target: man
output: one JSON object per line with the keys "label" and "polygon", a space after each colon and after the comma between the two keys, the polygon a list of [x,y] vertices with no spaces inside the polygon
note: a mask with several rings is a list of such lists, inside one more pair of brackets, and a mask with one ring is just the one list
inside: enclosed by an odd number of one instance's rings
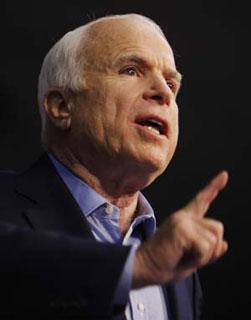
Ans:
{"label": "man", "polygon": [[29,170],[21,174],[3,173],[1,177],[1,266],[1,313],[7,317],[43,317],[85,319],[169,319],[184,320],[200,318],[201,295],[196,270],[222,256],[227,251],[227,244],[223,237],[223,227],[220,222],[204,217],[210,204],[227,182],[227,173],[223,172],[213,179],[190,203],[167,218],[156,232],[155,227],[155,218],[151,207],[140,191],[154,181],[166,168],[174,154],[178,137],[178,110],[176,99],[181,84],[181,75],[176,69],[173,52],[160,28],[148,18],[133,14],[98,19],[67,34],[50,50],[44,61],[39,78],[38,97],[42,121],[42,139],[46,152]]}

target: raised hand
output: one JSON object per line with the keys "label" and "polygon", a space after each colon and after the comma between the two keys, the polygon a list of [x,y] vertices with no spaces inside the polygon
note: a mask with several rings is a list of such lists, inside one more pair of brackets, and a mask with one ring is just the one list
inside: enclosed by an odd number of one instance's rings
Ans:
{"label": "raised hand", "polygon": [[163,223],[156,233],[147,241],[141,244],[136,253],[133,274],[133,287],[135,288],[153,284],[161,284],[175,281],[187,277],[199,268],[220,258],[227,250],[228,246],[223,237],[224,228],[222,223],[216,220],[204,217],[211,203],[216,197],[221,189],[226,186],[228,179],[228,173],[224,170],[209,182],[186,206],[169,216]]}

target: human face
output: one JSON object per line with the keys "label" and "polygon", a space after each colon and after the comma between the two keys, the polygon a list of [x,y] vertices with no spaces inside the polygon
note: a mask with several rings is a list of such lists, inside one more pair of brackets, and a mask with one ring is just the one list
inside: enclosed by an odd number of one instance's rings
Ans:
{"label": "human face", "polygon": [[77,96],[75,112],[72,121],[73,143],[76,147],[79,158],[87,154],[107,166],[107,161],[114,161],[123,168],[134,168],[135,172],[141,169],[150,172],[155,172],[156,176],[163,172],[173,156],[177,144],[178,132],[178,111],[176,99],[180,84],[180,75],[176,69],[173,54],[169,45],[162,35],[149,24],[136,21],[123,20],[107,21],[93,31],[96,41],[89,44],[85,52],[88,62],[85,67],[85,89]]}

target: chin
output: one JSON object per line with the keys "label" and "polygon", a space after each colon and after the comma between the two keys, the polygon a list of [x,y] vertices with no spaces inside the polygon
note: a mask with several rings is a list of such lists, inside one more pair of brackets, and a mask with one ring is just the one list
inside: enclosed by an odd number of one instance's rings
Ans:
{"label": "chin", "polygon": [[146,176],[150,175],[152,177],[151,180],[153,180],[155,179],[165,171],[167,167],[171,160],[171,158],[168,158],[159,156],[155,157],[145,158],[139,165],[140,166],[142,171]]}
{"label": "chin", "polygon": [[173,154],[173,152],[170,152],[170,150],[163,152],[163,150],[158,150],[148,150],[147,154],[145,155],[146,157],[145,159],[146,161],[152,169],[154,171],[163,172],[166,168],[170,162],[172,158]]}
{"label": "chin", "polygon": [[141,158],[142,161],[146,163],[144,164],[149,168],[150,172],[156,172],[160,174],[163,173],[169,164],[174,154],[176,145],[170,141],[167,141],[169,142],[162,145],[146,145],[146,147],[138,150],[138,154]]}

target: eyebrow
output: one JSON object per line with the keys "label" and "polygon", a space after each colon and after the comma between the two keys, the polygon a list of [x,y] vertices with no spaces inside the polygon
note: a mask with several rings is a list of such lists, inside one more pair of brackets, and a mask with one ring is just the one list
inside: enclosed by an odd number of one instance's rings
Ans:
{"label": "eyebrow", "polygon": [[[144,58],[137,55],[129,55],[127,56],[123,56],[119,58],[116,62],[116,65],[120,65],[124,63],[135,63],[143,68],[151,68],[151,66]],[[182,78],[182,74],[176,70],[170,69],[167,71],[168,77],[175,80],[180,83],[181,83]]]}

